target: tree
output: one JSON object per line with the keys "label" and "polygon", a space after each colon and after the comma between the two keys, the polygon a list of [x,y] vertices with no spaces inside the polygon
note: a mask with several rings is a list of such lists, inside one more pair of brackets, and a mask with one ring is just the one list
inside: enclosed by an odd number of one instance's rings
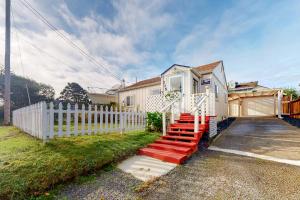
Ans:
{"label": "tree", "polygon": [[[12,73],[11,76],[11,103],[12,107],[11,108],[12,110],[26,106],[30,105],[29,104],[28,94],[29,94],[30,99],[32,104],[42,101],[44,101],[49,102],[54,100],[55,91],[54,91],[53,87],[42,83],[39,83],[35,81]],[[0,99],[3,99],[4,89],[4,75],[3,71],[0,71],[0,82],[1,86],[0,91]],[[28,93],[27,92],[27,87],[28,89]]]}
{"label": "tree", "polygon": [[76,104],[76,103],[81,107],[82,104],[88,104],[89,102],[87,91],[82,88],[78,83],[72,82],[73,83],[68,83],[60,94],[60,97],[57,99],[61,102],[63,102],[64,106],[68,103],[72,104]]}
{"label": "tree", "polygon": [[292,96],[293,99],[297,99],[299,96],[295,88],[286,88],[285,87],[284,92],[287,96]]}

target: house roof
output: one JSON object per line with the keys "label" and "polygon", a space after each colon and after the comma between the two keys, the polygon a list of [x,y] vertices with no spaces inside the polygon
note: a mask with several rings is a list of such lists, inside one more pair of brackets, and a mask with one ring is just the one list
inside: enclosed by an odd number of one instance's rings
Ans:
{"label": "house roof", "polygon": [[161,80],[161,77],[156,77],[152,78],[140,81],[136,83],[126,87],[120,90],[121,91],[125,91],[139,88],[149,86],[155,85],[159,85]]}
{"label": "house roof", "polygon": [[170,71],[168,70],[175,66],[183,67],[188,68],[190,68],[190,66],[183,65],[177,64],[173,64],[173,65],[165,70],[161,75],[162,75],[168,71]]}
{"label": "house roof", "polygon": [[[174,66],[177,66],[190,68],[202,74],[210,73],[212,72],[214,68],[215,68],[223,61],[218,61],[208,64],[195,67],[191,67],[183,65],[175,64],[174,64],[162,73],[163,74]],[[119,91],[124,91],[141,88],[144,87],[156,85],[159,85],[161,80],[161,77],[156,77],[152,78],[137,82],[138,83],[133,84],[122,89]]]}
{"label": "house roof", "polygon": [[203,74],[207,73],[211,73],[220,63],[222,63],[221,59],[220,61],[217,61],[209,64],[198,66],[192,68],[197,71],[198,71]]}

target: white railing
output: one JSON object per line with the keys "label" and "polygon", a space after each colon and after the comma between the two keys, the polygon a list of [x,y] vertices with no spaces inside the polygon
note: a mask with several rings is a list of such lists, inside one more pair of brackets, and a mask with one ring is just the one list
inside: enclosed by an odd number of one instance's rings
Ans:
{"label": "white railing", "polygon": [[194,113],[194,132],[198,132],[199,130],[199,110],[201,114],[201,125],[204,125],[205,123],[205,118],[207,114],[208,112],[209,114],[209,90],[210,89],[206,88],[206,93],[201,95],[199,99],[198,97],[196,103],[193,99],[193,102],[195,102],[193,106],[192,113]]}
{"label": "white railing", "polygon": [[144,112],[126,111],[111,107],[93,106],[89,105],[87,110],[83,104],[81,110],[76,103],[72,109],[70,104],[67,105],[67,109],[63,109],[62,103],[59,104],[58,109],[55,109],[52,101],[48,106],[44,101],[36,104],[18,109],[13,112],[13,124],[14,126],[35,137],[45,140],[57,137],[84,135],[88,134],[88,135],[101,133],[120,132],[122,133],[131,130],[140,130],[145,129],[146,121],[146,116]]}
{"label": "white railing", "polygon": [[169,101],[169,103],[164,106],[160,111],[162,114],[163,131],[163,135],[165,136],[167,131],[166,114],[167,111],[171,110],[171,123],[174,123],[175,113],[174,108],[176,103],[179,103],[179,114],[180,112],[180,107],[181,107],[180,103],[181,99],[181,95],[180,94],[173,99],[174,100]]}

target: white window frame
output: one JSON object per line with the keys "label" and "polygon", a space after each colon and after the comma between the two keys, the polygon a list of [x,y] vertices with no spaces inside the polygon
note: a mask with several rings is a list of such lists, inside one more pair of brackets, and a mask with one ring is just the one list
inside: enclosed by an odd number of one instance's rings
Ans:
{"label": "white window frame", "polygon": [[[129,95],[125,97],[125,105],[126,107],[130,107],[134,106],[134,96],[133,95]],[[129,99],[129,106],[128,103],[128,97]]]}
{"label": "white window frame", "polygon": [[217,84],[214,84],[215,88],[214,87],[215,93],[215,97],[218,98],[219,94],[219,88]]}
{"label": "white window frame", "polygon": [[[196,94],[199,93],[199,81],[195,78],[193,76],[192,81],[192,93]],[[196,88],[194,88],[194,82],[198,83],[196,84]],[[196,91],[193,90],[196,89]]]}
{"label": "white window frame", "polygon": [[168,90],[171,91],[171,80],[172,78],[176,78],[180,77],[181,79],[181,83],[182,87],[180,92],[183,93],[184,89],[184,85],[183,74],[177,74],[179,75],[174,75],[169,77],[169,82],[168,80],[169,86]]}

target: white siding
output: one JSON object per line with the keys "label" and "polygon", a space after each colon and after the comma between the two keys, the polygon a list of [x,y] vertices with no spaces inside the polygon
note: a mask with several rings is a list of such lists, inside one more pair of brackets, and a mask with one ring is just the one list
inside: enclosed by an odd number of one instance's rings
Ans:
{"label": "white siding", "polygon": [[126,97],[129,96],[133,96],[134,100],[134,105],[126,108],[131,109],[138,109],[141,111],[145,111],[146,102],[147,96],[150,96],[152,90],[159,89],[161,88],[161,85],[159,83],[158,85],[145,87],[131,90],[127,91],[121,91],[119,94],[119,100],[121,105],[125,104],[126,102]]}

